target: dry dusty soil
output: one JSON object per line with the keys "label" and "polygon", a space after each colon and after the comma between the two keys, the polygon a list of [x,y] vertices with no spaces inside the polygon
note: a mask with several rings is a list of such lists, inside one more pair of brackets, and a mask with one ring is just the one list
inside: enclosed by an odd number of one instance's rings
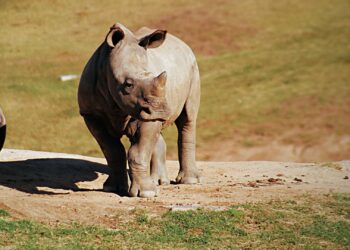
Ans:
{"label": "dry dusty soil", "polygon": [[[17,218],[25,218],[47,223],[65,223],[76,222],[85,224],[96,224],[115,225],[115,220],[126,219],[124,215],[135,209],[142,209],[147,211],[151,214],[159,214],[169,210],[182,210],[198,208],[203,208],[219,210],[235,204],[248,202],[271,201],[282,199],[296,199],[304,194],[328,194],[334,192],[350,192],[350,161],[343,161],[324,164],[320,163],[304,163],[256,161],[236,162],[198,162],[198,166],[203,177],[201,185],[175,185],[159,186],[160,192],[159,197],[149,199],[122,197],[112,193],[106,193],[101,190],[103,182],[107,177],[109,171],[104,159],[57,153],[5,149],[0,154],[0,209],[5,209]],[[178,170],[178,163],[174,161],[167,161],[170,178],[174,179]]]}

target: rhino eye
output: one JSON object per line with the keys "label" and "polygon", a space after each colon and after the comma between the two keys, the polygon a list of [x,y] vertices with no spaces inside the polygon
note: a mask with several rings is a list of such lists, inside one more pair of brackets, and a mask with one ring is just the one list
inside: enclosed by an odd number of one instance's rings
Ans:
{"label": "rhino eye", "polygon": [[130,79],[126,79],[123,85],[126,86],[124,87],[130,89],[134,87],[133,81]]}

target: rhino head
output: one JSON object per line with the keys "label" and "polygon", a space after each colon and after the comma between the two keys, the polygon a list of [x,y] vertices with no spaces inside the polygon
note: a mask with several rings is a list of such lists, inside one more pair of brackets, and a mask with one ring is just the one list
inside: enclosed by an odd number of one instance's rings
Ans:
{"label": "rhino head", "polygon": [[107,74],[108,88],[114,100],[121,110],[134,118],[146,121],[155,120],[167,120],[170,115],[170,110],[166,98],[166,86],[167,76],[166,71],[155,73],[148,70],[148,49],[156,48],[162,44],[166,36],[166,31],[162,30],[156,30],[146,33],[142,37],[138,37],[129,30],[120,24],[114,24],[111,28],[106,37],[106,43],[110,49],[109,56],[109,74]]}

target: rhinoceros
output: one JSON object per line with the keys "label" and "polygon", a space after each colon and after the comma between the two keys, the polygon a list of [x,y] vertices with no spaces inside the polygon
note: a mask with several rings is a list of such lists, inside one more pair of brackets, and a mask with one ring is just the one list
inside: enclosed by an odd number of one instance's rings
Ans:
{"label": "rhinoceros", "polygon": [[4,115],[0,107],[0,152],[3,147],[5,141],[6,135],[6,120]]}
{"label": "rhinoceros", "polygon": [[[161,184],[169,183],[165,167],[165,143],[160,131],[175,122],[178,130],[178,153],[180,168],[175,182],[183,184],[194,184],[200,182],[200,177],[195,160],[196,134],[196,122],[200,101],[200,80],[198,66],[194,55],[189,46],[179,39],[163,30],[144,27],[134,33],[121,24],[117,23],[112,26],[101,45],[96,50],[84,68],[80,81],[78,91],[78,100],[80,112],[88,128],[98,143],[107,161],[108,166],[113,170],[103,186],[105,191],[115,192],[121,195],[152,197],[157,195],[157,181]],[[132,142],[127,155],[120,139],[125,134],[129,135]],[[131,184],[129,189],[126,160],[128,161]]]}

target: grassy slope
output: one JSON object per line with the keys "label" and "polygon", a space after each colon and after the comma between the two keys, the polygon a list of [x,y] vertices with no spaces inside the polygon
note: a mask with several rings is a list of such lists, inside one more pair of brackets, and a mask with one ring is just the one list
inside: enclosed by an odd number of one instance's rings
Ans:
{"label": "grassy slope", "polygon": [[[239,51],[201,60],[203,87],[202,110],[200,124],[212,124],[209,128],[202,132],[202,136],[215,140],[223,138],[223,128],[227,132],[228,139],[235,132],[246,138],[252,137],[254,143],[267,143],[273,138],[294,128],[299,130],[297,134],[293,133],[289,141],[297,143],[316,143],[319,138],[325,137],[332,133],[349,134],[350,101],[348,97],[350,93],[349,76],[350,49],[348,42],[350,35],[350,15],[343,9],[350,5],[345,2],[334,2],[330,3],[323,1],[316,6],[313,1],[303,2],[293,1],[293,3],[282,2],[278,4],[257,4],[250,11],[254,13],[254,24],[257,30],[256,35],[250,38],[249,47]],[[210,121],[222,120],[222,124],[215,126],[219,124]],[[258,139],[254,140],[254,134]]]}
{"label": "grassy slope", "polygon": [[75,224],[69,225],[60,224],[48,226],[25,220],[15,220],[6,210],[0,210],[0,247],[5,246],[21,249],[141,249],[258,249],[344,249],[350,245],[350,196],[341,194],[325,197],[301,197],[297,202],[293,200],[285,201],[275,201],[267,203],[247,204],[232,207],[228,210],[219,212],[208,211],[168,212],[162,216],[150,217],[145,211],[137,210],[128,212],[128,222],[120,219],[121,215],[115,214],[115,224],[109,227],[103,226],[87,226]]}
{"label": "grassy slope", "polygon": [[[79,116],[76,101],[76,90],[78,82],[62,83],[56,79],[62,73],[80,73],[86,61],[102,40],[112,22],[118,21],[134,28],[147,24],[163,27],[187,41],[194,49],[199,59],[202,81],[202,102],[198,127],[199,155],[207,146],[214,147],[215,143],[232,140],[241,145],[250,145],[266,144],[282,133],[295,129],[298,131],[286,139],[286,143],[301,143],[314,144],[331,134],[350,135],[350,89],[349,80],[350,48],[348,42],[350,38],[350,25],[349,2],[344,0],[330,1],[243,1],[222,1],[218,4],[211,1],[153,1],[87,1],[83,3],[68,1],[37,1],[31,3],[24,1],[8,2],[0,1],[0,18],[2,25],[0,32],[0,104],[7,115],[9,126],[6,147],[68,152],[92,155],[102,155]],[[165,133],[171,157],[175,155],[175,128],[171,128]]]}

